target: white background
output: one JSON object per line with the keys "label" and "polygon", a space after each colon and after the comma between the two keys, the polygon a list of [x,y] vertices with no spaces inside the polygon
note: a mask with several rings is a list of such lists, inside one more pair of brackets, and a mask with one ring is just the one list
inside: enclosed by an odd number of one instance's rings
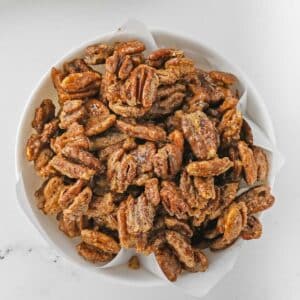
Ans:
{"label": "white background", "polygon": [[230,60],[238,65],[248,74],[263,97],[273,120],[279,147],[286,158],[286,163],[275,184],[274,192],[277,197],[276,205],[264,217],[264,234],[261,240],[249,242],[243,249],[233,271],[225,277],[205,299],[268,299],[300,299],[300,182],[299,178],[300,156],[300,42],[300,1],[243,1],[239,0],[221,1],[154,1],[86,1],[52,1],[47,2],[14,1],[4,2],[0,1],[0,123],[1,137],[0,164],[1,168],[0,247],[0,270],[0,299],[6,300],[17,299],[122,299],[127,300],[144,299],[193,299],[169,288],[157,288],[147,289],[118,286],[102,281],[94,274],[87,273],[71,266],[52,252],[17,207],[15,196],[14,147],[17,125],[28,95],[43,73],[63,54],[83,41],[115,29],[130,17],[136,17],[151,27],[162,28],[184,34],[211,45]]}

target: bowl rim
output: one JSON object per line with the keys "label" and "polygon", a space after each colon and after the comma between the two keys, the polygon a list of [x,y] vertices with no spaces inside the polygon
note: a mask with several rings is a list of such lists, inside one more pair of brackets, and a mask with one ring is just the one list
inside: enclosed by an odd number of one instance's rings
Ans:
{"label": "bowl rim", "polygon": [[[253,97],[259,101],[260,108],[264,111],[265,125],[263,129],[271,141],[273,145],[276,145],[276,139],[273,124],[265,103],[250,79],[240,68],[236,63],[229,61],[213,47],[200,39],[182,33],[151,27],[150,30],[154,37],[161,35],[166,35],[173,39],[179,39],[183,41],[191,42],[200,46],[213,54],[235,68],[243,77],[247,85],[247,88],[253,93]],[[25,197],[27,203],[22,203],[18,200],[18,205],[26,216],[37,230],[39,231],[46,242],[67,261],[77,268],[82,268],[95,273],[106,281],[117,283],[127,286],[143,287],[166,286],[168,283],[152,274],[151,280],[143,281],[136,281],[128,280],[125,278],[116,277],[104,270],[99,272],[98,268],[85,268],[81,265],[79,265],[63,253],[61,249],[45,234],[42,226],[31,212],[31,208],[26,206],[29,200]],[[24,143],[21,137],[22,128],[27,121],[25,116],[27,116],[39,87],[48,79],[51,69],[50,69],[46,70],[38,81],[34,86],[29,95],[22,111],[17,128],[15,144],[15,170],[17,182],[18,183],[20,179],[22,170],[21,161],[21,155],[25,155],[23,151]],[[73,47],[57,60],[52,66],[60,65],[62,62],[66,60],[76,52],[91,44],[100,42],[103,40],[111,38],[115,31],[112,31],[102,35],[98,35],[83,42],[78,45]],[[224,276],[232,269],[234,265],[224,274]]]}

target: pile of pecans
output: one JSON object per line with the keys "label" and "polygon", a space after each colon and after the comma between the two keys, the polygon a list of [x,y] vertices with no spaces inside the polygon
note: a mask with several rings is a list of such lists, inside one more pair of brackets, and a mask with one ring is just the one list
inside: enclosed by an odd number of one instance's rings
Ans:
{"label": "pile of pecans", "polygon": [[[268,170],[267,156],[262,149],[254,145],[251,129],[237,108],[239,97],[235,84],[237,80],[234,75],[218,71],[207,72],[197,68],[192,60],[188,59],[181,50],[165,48],[156,50],[146,57],[142,54],[146,47],[138,39],[111,45],[99,44],[86,47],[85,56],[65,63],[62,70],[52,68],[52,79],[58,95],[59,111],[55,112],[55,104],[46,98],[36,110],[32,125],[36,132],[30,136],[26,148],[27,160],[33,161],[36,171],[45,181],[36,193],[37,205],[45,214],[56,216],[59,229],[71,238],[80,236],[82,241],[77,247],[78,253],[87,260],[93,262],[107,262],[113,259],[122,248],[134,248],[137,253],[147,254],[154,253],[158,263],[169,280],[175,281],[183,269],[192,272],[205,271],[209,265],[203,249],[219,250],[228,247],[240,237],[246,240],[260,238],[262,231],[262,226],[255,214],[272,206],[274,199],[267,184]],[[241,186],[248,187],[247,191],[237,196]],[[104,72],[97,71],[100,64],[104,64]]]}

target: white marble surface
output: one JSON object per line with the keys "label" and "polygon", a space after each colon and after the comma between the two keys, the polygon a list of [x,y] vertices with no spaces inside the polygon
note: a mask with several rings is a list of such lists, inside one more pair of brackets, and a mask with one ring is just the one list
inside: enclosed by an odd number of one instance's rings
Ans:
{"label": "white marble surface", "polygon": [[17,124],[27,97],[31,90],[45,70],[64,53],[82,41],[112,30],[122,23],[129,17],[137,17],[149,25],[183,33],[210,44],[242,68],[250,77],[264,98],[273,119],[279,146],[286,158],[286,164],[276,182],[274,191],[277,197],[277,204],[264,216],[264,234],[261,240],[249,242],[243,249],[233,270],[205,299],[254,299],[259,300],[300,299],[300,234],[300,199],[298,170],[300,163],[299,115],[300,109],[299,70],[300,66],[299,19],[300,1],[232,1],[135,1],[73,1],[61,3],[57,1],[42,2],[32,1],[10,1],[4,2],[0,0],[0,67],[1,113],[0,117],[1,139],[1,173],[0,248],[0,299],[6,300],[25,299],[90,299],[94,298],[111,299],[192,299],[170,288],[153,288],[149,289],[118,286],[101,280],[98,276],[71,266],[48,247],[17,206],[15,195],[14,150]]}

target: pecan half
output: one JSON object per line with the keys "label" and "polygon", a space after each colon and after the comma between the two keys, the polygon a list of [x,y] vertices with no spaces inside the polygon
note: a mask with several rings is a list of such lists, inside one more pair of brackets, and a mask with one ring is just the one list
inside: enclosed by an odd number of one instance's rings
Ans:
{"label": "pecan half", "polygon": [[216,156],[218,141],[216,130],[213,123],[209,120],[205,113],[198,111],[188,114],[184,114],[181,120],[181,124],[183,132],[185,137],[189,143],[193,152],[198,159],[210,159]]}
{"label": "pecan half", "polygon": [[245,227],[241,233],[241,237],[245,240],[256,239],[260,238],[262,234],[262,225],[259,220],[259,219],[254,216],[248,216],[247,223]]}
{"label": "pecan half", "polygon": [[53,168],[62,174],[70,178],[89,180],[96,172],[96,171],[89,168],[69,161],[59,155],[55,155],[49,163]]}
{"label": "pecan half", "polygon": [[94,65],[104,63],[109,56],[112,55],[114,49],[113,47],[106,44],[94,44],[96,45],[91,45],[86,48],[85,51],[85,62],[90,65]]}
{"label": "pecan half", "polygon": [[266,181],[268,177],[269,167],[267,156],[264,150],[261,148],[254,146],[252,149],[255,161],[257,168],[257,180],[260,181]]}
{"label": "pecan half", "polygon": [[151,124],[143,124],[145,125],[137,124],[131,124],[124,121],[118,120],[117,119],[116,126],[116,127],[124,133],[128,134],[130,136],[151,141],[165,141],[166,139],[166,132],[159,126],[158,126]]}
{"label": "pecan half", "polygon": [[163,247],[165,248],[160,248],[156,250],[155,251],[155,257],[158,264],[165,275],[170,281],[176,281],[178,276],[179,276],[182,271],[181,265],[179,261],[172,251],[167,247]]}
{"label": "pecan half", "polygon": [[189,208],[187,204],[184,199],[180,190],[175,184],[174,182],[168,181],[163,181],[162,183],[162,187],[160,191],[160,195],[163,206],[170,216],[175,216],[179,219],[186,219]]}
{"label": "pecan half", "polygon": [[75,146],[88,150],[90,145],[89,140],[85,135],[84,131],[84,127],[75,122],[71,124],[65,132],[59,136],[56,137],[51,140],[51,147],[55,153],[60,153],[62,150],[66,145],[71,146]]}
{"label": "pecan half", "polygon": [[35,196],[37,200],[38,206],[44,213],[50,215],[54,215],[60,212],[61,208],[59,204],[59,200],[60,194],[62,191],[64,187],[64,183],[62,177],[55,176],[48,180],[40,189],[36,191]]}
{"label": "pecan half", "polygon": [[193,176],[209,177],[213,176],[217,176],[225,172],[230,168],[234,165],[233,164],[229,159],[228,157],[223,157],[225,158],[215,158],[211,160],[205,161],[198,161],[189,163],[186,168],[188,173]]}
{"label": "pecan half", "polygon": [[257,167],[253,152],[244,141],[240,141],[237,146],[238,148],[239,155],[241,159],[243,167],[245,178],[247,184],[251,185],[255,183],[257,179]]}
{"label": "pecan half", "polygon": [[52,120],[55,116],[55,107],[51,99],[44,99],[39,107],[35,110],[35,114],[34,118],[32,122],[32,127],[39,133],[41,133],[43,131],[44,125]]}
{"label": "pecan half", "polygon": [[89,117],[85,125],[85,133],[87,136],[91,136],[99,134],[105,131],[109,128],[113,126],[116,120],[116,116],[112,114],[110,114],[108,109],[101,101],[94,99],[90,99],[85,105],[89,115]]}
{"label": "pecan half", "polygon": [[274,204],[275,198],[270,193],[270,187],[266,185],[262,185],[260,186],[254,187],[250,189],[244,193],[240,195],[237,199],[238,202],[244,202],[247,206],[249,215],[262,211],[269,208],[270,207]]}
{"label": "pecan half", "polygon": [[77,163],[79,163],[87,167],[96,171],[97,172],[101,171],[101,164],[100,162],[94,155],[87,151],[82,149],[77,146],[73,146],[67,145],[62,149],[62,154],[67,158],[68,158]]}
{"label": "pecan half", "polygon": [[60,112],[59,118],[60,120],[59,127],[63,129],[67,129],[71,124],[77,122],[77,123],[81,123],[84,119],[86,115],[86,111],[84,106],[82,105],[84,104],[83,100],[69,100],[65,102],[64,102],[61,113]]}
{"label": "pecan half", "polygon": [[166,232],[166,239],[168,243],[175,251],[176,255],[181,262],[187,267],[192,269],[195,265],[195,259],[193,250],[190,243],[189,243],[188,239],[179,233],[174,231],[168,230]]}
{"label": "pecan half", "polygon": [[81,231],[81,236],[83,241],[87,244],[96,247],[96,248],[108,253],[117,254],[120,250],[120,245],[111,237],[101,232],[86,229]]}
{"label": "pecan half", "polygon": [[93,263],[106,262],[107,262],[113,259],[114,255],[115,254],[111,253],[105,252],[84,242],[82,242],[76,246],[77,251],[80,256],[81,256],[86,260]]}
{"label": "pecan half", "polygon": [[126,81],[124,85],[124,89],[122,91],[122,97],[126,103],[130,106],[141,106],[145,108],[150,108],[154,102],[156,98],[158,85],[158,78],[156,74],[154,69],[146,65],[141,64],[132,71],[130,77]]}

